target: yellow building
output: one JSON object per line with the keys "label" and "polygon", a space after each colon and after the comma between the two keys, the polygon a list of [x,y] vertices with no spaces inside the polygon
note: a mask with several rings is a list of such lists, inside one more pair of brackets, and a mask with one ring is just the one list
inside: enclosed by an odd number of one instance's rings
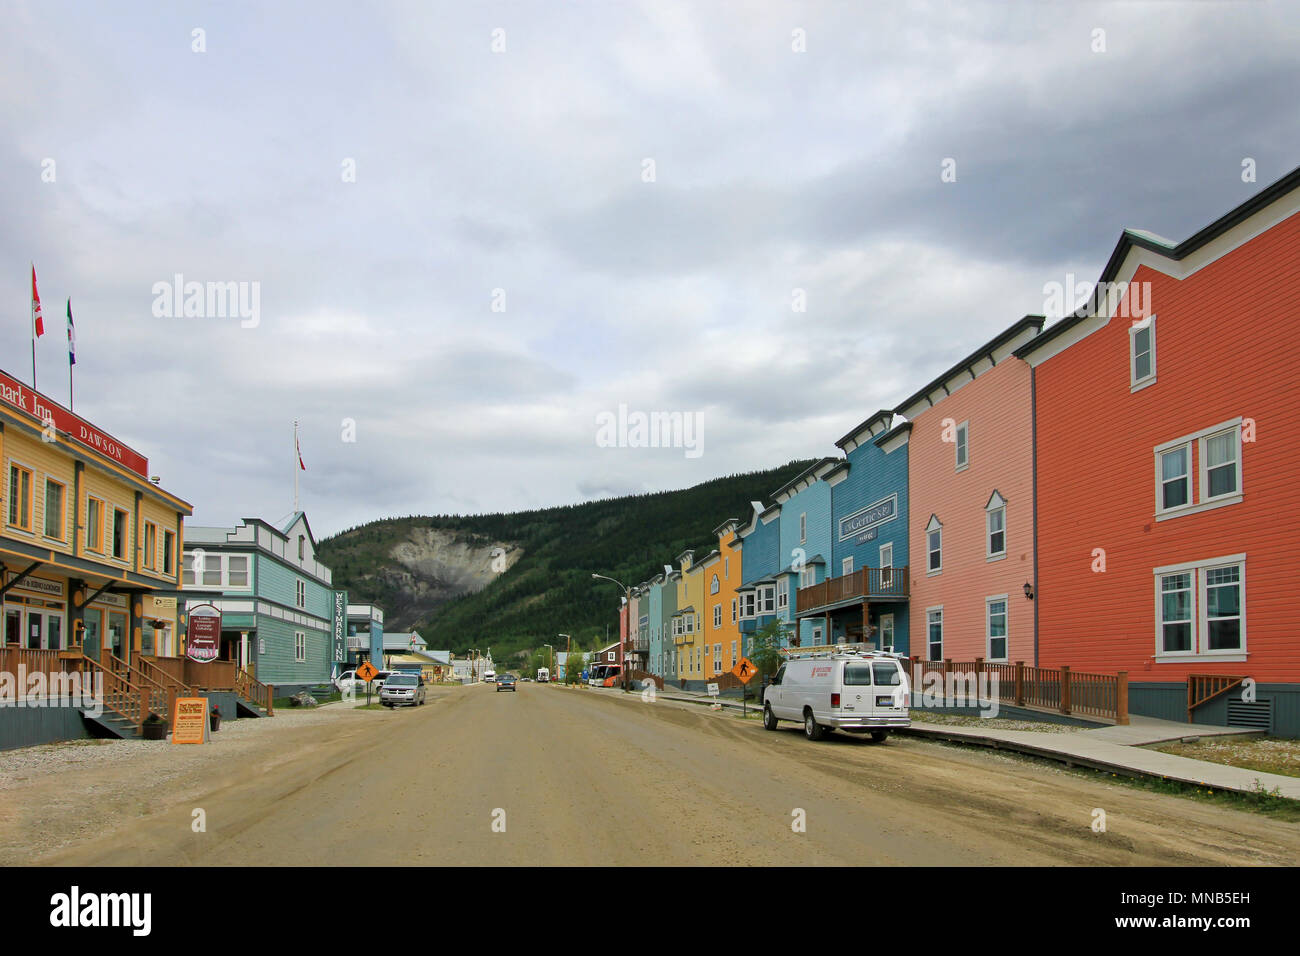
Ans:
{"label": "yellow building", "polygon": [[739,521],[735,519],[730,519],[714,530],[719,542],[718,549],[706,572],[707,606],[705,617],[706,659],[706,677],[710,679],[731,671],[738,661],[741,654],[739,626],[739,606],[736,588],[741,584],[741,553],[730,544]]}
{"label": "yellow building", "polygon": [[677,676],[679,680],[704,680],[704,638],[702,627],[705,589],[703,567],[694,564],[694,551],[688,550],[677,557],[680,575],[677,581],[677,609],[672,618],[673,639],[677,652]]}
{"label": "yellow building", "polygon": [[3,462],[3,521],[0,537],[4,626],[0,639],[0,663],[7,668],[21,658],[30,672],[39,665],[52,673],[82,654],[99,662],[133,662],[140,657],[180,655],[182,643],[175,596],[156,597],[156,592],[179,589],[184,519],[192,513],[191,505],[161,489],[150,476],[146,457],[40,393],[0,371],[0,458]]}

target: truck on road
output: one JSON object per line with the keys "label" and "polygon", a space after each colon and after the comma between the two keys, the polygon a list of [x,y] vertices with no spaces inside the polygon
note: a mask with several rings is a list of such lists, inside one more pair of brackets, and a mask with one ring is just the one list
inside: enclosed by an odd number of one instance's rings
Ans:
{"label": "truck on road", "polygon": [[549,683],[550,679],[550,673],[548,668],[543,667],[537,670],[536,679],[537,683]]}

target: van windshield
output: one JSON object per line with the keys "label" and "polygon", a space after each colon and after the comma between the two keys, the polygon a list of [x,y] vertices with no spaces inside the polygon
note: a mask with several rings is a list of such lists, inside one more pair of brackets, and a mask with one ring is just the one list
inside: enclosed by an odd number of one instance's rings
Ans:
{"label": "van windshield", "polygon": [[901,675],[898,666],[892,662],[878,661],[872,664],[875,676],[875,685],[880,686],[899,686],[901,682]]}
{"label": "van windshield", "polygon": [[845,685],[868,686],[872,685],[872,671],[870,662],[849,662],[845,665],[843,682]]}

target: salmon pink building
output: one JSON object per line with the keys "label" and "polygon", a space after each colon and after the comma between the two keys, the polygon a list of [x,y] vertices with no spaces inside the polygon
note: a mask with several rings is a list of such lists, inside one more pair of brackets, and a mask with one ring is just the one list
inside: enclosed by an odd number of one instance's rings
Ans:
{"label": "salmon pink building", "polygon": [[911,654],[930,660],[1036,663],[1033,591],[1034,559],[1033,428],[1030,366],[1013,354],[1041,331],[1043,316],[1026,316],[908,398],[895,412],[911,421],[908,480],[908,523],[912,628]]}
{"label": "salmon pink building", "polygon": [[[1059,321],[1016,351],[1032,368],[1037,494],[1037,572],[1035,584],[1040,664],[1101,673],[1128,672],[1132,713],[1208,723],[1257,726],[1284,735],[1300,735],[1300,614],[1296,600],[1295,532],[1300,506],[1295,489],[1296,437],[1300,419],[1300,175],[1298,169],[1191,237],[1176,244],[1142,232],[1125,231],[1101,277],[1093,306]],[[972,426],[972,469],[980,459],[980,430]],[[1008,533],[1019,533],[1020,523],[1009,497]],[[1013,544],[1008,559],[1017,562],[1027,544]],[[919,447],[918,425],[912,439],[913,471]],[[961,398],[964,388],[936,408]]]}

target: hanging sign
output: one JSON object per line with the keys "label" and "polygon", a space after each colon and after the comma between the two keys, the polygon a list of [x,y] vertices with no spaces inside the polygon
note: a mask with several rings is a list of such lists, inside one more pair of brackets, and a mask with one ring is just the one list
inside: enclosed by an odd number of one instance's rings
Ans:
{"label": "hanging sign", "polygon": [[221,630],[221,612],[212,604],[202,604],[187,609],[186,653],[189,658],[197,662],[210,662],[218,658]]}

